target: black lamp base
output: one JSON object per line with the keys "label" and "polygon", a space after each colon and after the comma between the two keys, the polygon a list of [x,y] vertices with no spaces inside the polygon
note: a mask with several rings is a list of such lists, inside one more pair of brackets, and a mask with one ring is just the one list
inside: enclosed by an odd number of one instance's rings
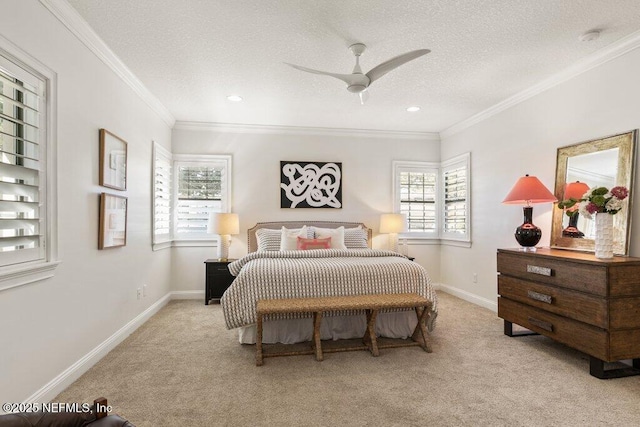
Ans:
{"label": "black lamp base", "polygon": [[515,232],[515,237],[517,241],[523,248],[523,250],[535,251],[535,247],[541,239],[542,233],[541,229],[536,226],[532,223],[532,212],[533,208],[529,206],[523,207],[524,219],[524,223],[517,228]]}
{"label": "black lamp base", "polygon": [[569,216],[569,224],[562,232],[563,237],[582,238],[584,237],[584,233],[580,231],[577,227],[578,218],[580,213],[576,212]]}

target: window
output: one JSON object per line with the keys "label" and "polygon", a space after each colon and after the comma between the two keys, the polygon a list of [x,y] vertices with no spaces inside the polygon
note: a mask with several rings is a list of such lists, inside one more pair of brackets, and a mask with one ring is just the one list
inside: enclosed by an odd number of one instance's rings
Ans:
{"label": "window", "polygon": [[407,237],[454,240],[470,242],[469,202],[470,198],[469,185],[470,154],[468,153],[441,163],[398,161],[393,162],[394,192],[394,210],[407,215],[408,231],[403,234]]}
{"label": "window", "polygon": [[[12,287],[53,276],[56,241],[52,240],[55,210],[52,205],[53,196],[48,189],[55,189],[52,162],[46,155],[53,145],[52,132],[53,124],[51,106],[55,74],[25,55],[29,65],[11,54],[0,50],[0,282],[0,288]],[[14,53],[23,58],[23,53],[14,48]],[[34,65],[43,70],[44,74],[35,70]]]}
{"label": "window", "polygon": [[210,212],[228,212],[230,207],[231,173],[231,155],[174,155],[154,143],[154,159],[153,242],[153,250],[169,247],[179,242],[180,246],[210,244],[216,238],[206,231]]}
{"label": "window", "polygon": [[172,154],[154,142],[154,149],[153,156],[154,162],[153,167],[154,175],[153,224],[154,228],[153,233],[153,241],[154,249],[158,249],[157,245],[163,245],[168,246],[172,238]]}
{"label": "window", "polygon": [[394,162],[396,182],[394,187],[397,197],[395,210],[406,215],[408,223],[408,232],[415,233],[420,233],[426,236],[433,236],[437,234],[437,209],[436,205],[437,197],[438,165],[421,162]]}
{"label": "window", "polygon": [[441,167],[443,198],[442,237],[457,240],[469,241],[470,234],[469,231],[469,197],[470,193],[469,182],[469,167],[470,155],[467,153],[463,155],[443,162]]}

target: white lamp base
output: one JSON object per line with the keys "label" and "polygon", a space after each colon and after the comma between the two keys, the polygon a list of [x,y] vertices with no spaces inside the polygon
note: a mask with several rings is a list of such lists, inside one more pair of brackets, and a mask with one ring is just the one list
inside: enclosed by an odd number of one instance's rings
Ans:
{"label": "white lamp base", "polygon": [[227,260],[229,255],[229,250],[231,237],[227,234],[228,235],[220,235],[218,246],[218,258],[221,260]]}
{"label": "white lamp base", "polygon": [[399,252],[398,247],[398,234],[396,233],[389,233],[389,249],[395,252]]}

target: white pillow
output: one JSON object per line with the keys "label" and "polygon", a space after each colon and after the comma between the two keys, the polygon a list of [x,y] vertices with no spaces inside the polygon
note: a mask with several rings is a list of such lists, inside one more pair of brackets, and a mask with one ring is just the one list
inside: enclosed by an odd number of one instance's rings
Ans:
{"label": "white pillow", "polygon": [[299,229],[288,229],[283,226],[281,230],[280,246],[279,249],[280,251],[293,250],[297,250],[297,237],[308,238],[306,225]]}
{"label": "white pillow", "polygon": [[331,237],[331,248],[334,249],[347,249],[347,248],[344,242],[344,226],[333,229],[327,228],[314,228],[316,238],[324,238]]}

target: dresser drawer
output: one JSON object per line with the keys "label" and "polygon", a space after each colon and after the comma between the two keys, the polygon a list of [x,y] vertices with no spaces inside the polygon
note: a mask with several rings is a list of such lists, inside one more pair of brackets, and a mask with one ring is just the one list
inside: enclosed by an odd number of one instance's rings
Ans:
{"label": "dresser drawer", "polygon": [[500,275],[498,279],[498,293],[502,296],[514,300],[560,315],[606,329],[609,323],[606,299],[583,293],[507,276]]}
{"label": "dresser drawer", "polygon": [[505,320],[522,326],[533,331],[549,337],[578,350],[603,360],[609,360],[608,350],[608,335],[605,330],[580,322],[560,316],[514,301],[501,297],[498,300],[498,315]]}
{"label": "dresser drawer", "polygon": [[497,269],[500,274],[513,277],[557,286],[602,296],[607,296],[607,269],[606,265],[601,266],[597,265],[573,262],[563,260],[523,254],[513,254],[498,252],[497,259]]}

